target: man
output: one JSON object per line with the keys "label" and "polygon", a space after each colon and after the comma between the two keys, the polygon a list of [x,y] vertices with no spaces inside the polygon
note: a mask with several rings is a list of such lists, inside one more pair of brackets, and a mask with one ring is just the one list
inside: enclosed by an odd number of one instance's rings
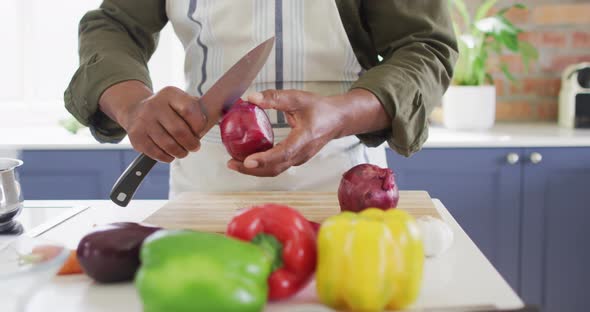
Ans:
{"label": "man", "polygon": [[[90,126],[95,137],[102,142],[119,142],[127,133],[134,149],[162,162],[171,162],[171,196],[183,191],[310,190],[336,190],[342,173],[356,164],[370,162],[386,167],[384,150],[376,148],[386,141],[398,153],[409,155],[419,150],[428,136],[428,114],[441,98],[451,80],[457,49],[446,0],[240,0],[105,0],[99,9],[89,12],[82,18],[79,29],[80,65],[65,93],[66,108],[82,123]],[[197,136],[206,118],[196,101],[229,67],[254,46],[272,36],[277,36],[274,51],[248,92],[247,100],[269,111],[277,144],[270,150],[249,156],[242,162],[230,158],[221,143],[218,126],[201,138]],[[147,64],[157,45],[158,32],[170,21],[185,50],[186,89],[167,87],[153,94]]]}

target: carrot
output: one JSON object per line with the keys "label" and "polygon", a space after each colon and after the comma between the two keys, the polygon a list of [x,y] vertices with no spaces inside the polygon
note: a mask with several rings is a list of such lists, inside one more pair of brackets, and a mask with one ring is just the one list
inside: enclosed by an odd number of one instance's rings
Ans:
{"label": "carrot", "polygon": [[81,267],[76,254],[76,250],[71,250],[69,255],[67,259],[57,274],[58,275],[64,275],[79,274],[83,273],[83,271]]}

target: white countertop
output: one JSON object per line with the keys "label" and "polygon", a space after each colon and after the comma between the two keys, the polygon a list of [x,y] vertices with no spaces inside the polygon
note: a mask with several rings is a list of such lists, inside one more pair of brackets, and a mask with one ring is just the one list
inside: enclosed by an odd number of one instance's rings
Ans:
{"label": "white countertop", "polygon": [[[473,148],[496,147],[566,147],[577,146],[590,147],[590,129],[567,129],[558,127],[557,124],[542,123],[514,124],[499,124],[487,131],[474,132],[466,131],[458,131],[437,127],[431,127],[429,139],[425,144],[424,148]],[[118,144],[100,144],[96,142],[87,129],[83,129],[79,134],[73,135],[59,127],[53,127],[37,128],[30,127],[26,128],[0,128],[0,150],[16,150],[31,149],[40,150],[81,149],[132,149],[127,138]]]}
{"label": "white countertop", "polygon": [[[440,201],[435,200],[436,207],[454,232],[455,238],[453,246],[444,254],[436,258],[430,258],[425,261],[423,286],[419,298],[411,309],[450,308],[474,309],[483,305],[505,309],[520,308],[524,304],[460,227]],[[45,311],[49,308],[64,312],[71,311],[141,311],[141,305],[132,283],[127,283],[108,285],[97,285],[84,275],[75,276],[56,277],[39,291],[29,302],[26,311]],[[82,236],[91,231],[93,225],[122,221],[140,222],[164,204],[163,200],[135,200],[126,208],[119,207],[108,201],[26,201],[27,206],[59,206],[86,205],[90,208],[46,233],[42,237],[63,243],[74,248]],[[316,303],[315,290],[313,284],[288,301],[268,305],[266,311],[303,311],[332,311]]]}
{"label": "white countertop", "polygon": [[467,148],[508,147],[590,147],[590,129],[572,129],[560,128],[557,124],[541,123],[529,123],[527,124],[515,123],[513,124],[499,124],[487,131],[458,131],[434,127],[430,128],[429,138],[423,147],[428,148]]}

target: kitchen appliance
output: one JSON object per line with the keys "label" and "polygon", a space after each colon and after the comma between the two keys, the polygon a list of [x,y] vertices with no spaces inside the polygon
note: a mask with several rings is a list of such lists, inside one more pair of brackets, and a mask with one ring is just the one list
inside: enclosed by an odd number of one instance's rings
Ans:
{"label": "kitchen appliance", "polygon": [[[241,209],[260,204],[275,203],[287,205],[297,209],[310,221],[321,222],[329,217],[340,213],[340,209],[337,194],[329,192],[270,192],[235,192],[203,193],[191,192],[183,193],[171,200],[167,204],[145,219],[144,222],[169,229],[188,229],[201,231],[221,233],[225,232],[228,223],[235,214]],[[404,210],[415,217],[430,216],[442,219],[435,207],[431,198],[426,191],[400,191],[400,200],[397,207]]]}
{"label": "kitchen appliance", "polygon": [[562,74],[561,84],[561,88],[559,96],[559,125],[563,127],[572,128],[590,128],[590,62],[585,62],[567,67]]}
{"label": "kitchen appliance", "polygon": [[[202,137],[213,127],[217,124],[222,114],[230,109],[236,101],[246,91],[265,63],[274,45],[274,37],[268,39],[250,51],[236,63],[220,78],[211,87],[199,100],[199,104],[204,111],[207,117],[207,124],[199,136]],[[145,154],[141,154],[134,160],[116,182],[111,192],[110,197],[113,202],[120,206],[126,207],[145,177],[157,162]]]}
{"label": "kitchen appliance", "polygon": [[21,160],[8,158],[0,158],[0,232],[13,230],[14,231],[18,231],[18,224],[13,220],[20,212],[23,206],[23,197],[16,169],[24,163]]}

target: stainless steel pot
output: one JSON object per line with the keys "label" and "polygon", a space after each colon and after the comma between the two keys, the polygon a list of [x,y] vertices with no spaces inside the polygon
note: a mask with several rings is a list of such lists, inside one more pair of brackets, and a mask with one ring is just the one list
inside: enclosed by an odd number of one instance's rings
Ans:
{"label": "stainless steel pot", "polygon": [[23,206],[23,198],[16,168],[17,168],[23,164],[21,160],[5,158],[0,158],[0,231],[7,227],[13,226],[13,219],[21,210]]}

